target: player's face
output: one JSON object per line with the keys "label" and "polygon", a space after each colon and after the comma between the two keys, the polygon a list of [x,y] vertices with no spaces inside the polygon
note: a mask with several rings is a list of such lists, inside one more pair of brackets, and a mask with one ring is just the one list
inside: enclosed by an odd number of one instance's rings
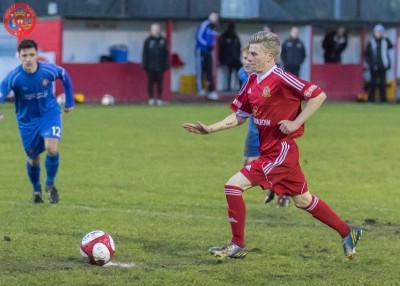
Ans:
{"label": "player's face", "polygon": [[248,75],[249,74],[252,73],[252,68],[248,60],[249,52],[247,51],[243,51],[242,54],[242,61],[244,69]]}
{"label": "player's face", "polygon": [[275,65],[275,58],[274,53],[270,52],[271,51],[266,51],[262,48],[261,44],[251,44],[249,48],[249,52],[248,59],[250,65],[253,72],[259,73],[261,74],[266,72],[270,69]]}
{"label": "player's face", "polygon": [[19,58],[20,58],[23,69],[28,73],[33,73],[35,72],[37,68],[38,54],[34,47],[30,48],[22,49],[19,53]]}

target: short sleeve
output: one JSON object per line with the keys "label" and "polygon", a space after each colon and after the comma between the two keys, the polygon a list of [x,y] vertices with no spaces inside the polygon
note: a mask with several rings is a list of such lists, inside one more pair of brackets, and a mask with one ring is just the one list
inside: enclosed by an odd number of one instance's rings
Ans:
{"label": "short sleeve", "polygon": [[251,116],[252,112],[251,104],[249,102],[247,93],[252,81],[254,77],[249,77],[245,84],[243,86],[234,100],[230,105],[230,109],[235,112],[238,116],[246,118]]}
{"label": "short sleeve", "polygon": [[301,100],[305,100],[306,101],[317,96],[323,92],[323,90],[319,87],[318,86],[289,73],[285,72],[281,70],[277,71],[277,73],[281,79],[282,84],[289,90],[298,98]]}

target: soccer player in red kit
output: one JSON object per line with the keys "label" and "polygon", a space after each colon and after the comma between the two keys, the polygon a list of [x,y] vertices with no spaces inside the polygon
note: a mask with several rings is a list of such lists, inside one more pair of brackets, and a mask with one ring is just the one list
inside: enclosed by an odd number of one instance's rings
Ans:
{"label": "soccer player in red kit", "polygon": [[[235,127],[245,122],[251,114],[259,131],[260,147],[261,156],[244,167],[229,179],[225,185],[225,193],[228,206],[228,212],[232,235],[231,241],[227,245],[210,248],[209,252],[220,259],[229,258],[242,258],[246,256],[244,235],[245,231],[246,208],[242,195],[244,191],[254,186],[260,186],[264,189],[269,189],[278,195],[290,195],[296,207],[308,212],[315,218],[336,230],[341,237],[345,261],[352,259],[355,254],[355,247],[362,234],[360,226],[350,226],[342,219],[322,200],[311,194],[308,189],[306,180],[299,163],[299,151],[295,139],[300,137],[304,132],[304,123],[321,105],[327,97],[319,87],[282,70],[275,65],[281,51],[281,45],[277,35],[271,32],[261,31],[251,36],[248,59],[254,72],[244,85],[230,107],[234,112],[221,121],[210,125],[206,125],[200,122],[194,124],[185,122],[183,126],[187,131],[198,134],[207,134]],[[303,110],[301,107],[302,100],[307,102]]]}

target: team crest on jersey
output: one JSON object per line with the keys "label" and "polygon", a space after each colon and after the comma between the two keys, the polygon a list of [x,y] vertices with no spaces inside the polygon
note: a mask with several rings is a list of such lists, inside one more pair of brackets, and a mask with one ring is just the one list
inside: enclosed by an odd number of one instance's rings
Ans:
{"label": "team crest on jersey", "polygon": [[251,94],[252,92],[251,88],[249,88],[247,92],[247,94]]}
{"label": "team crest on jersey", "polygon": [[262,95],[263,97],[267,97],[267,98],[271,97],[271,91],[269,87],[267,85],[263,90]]}
{"label": "team crest on jersey", "polygon": [[46,87],[49,83],[50,82],[46,79],[45,78],[42,82],[43,87]]}

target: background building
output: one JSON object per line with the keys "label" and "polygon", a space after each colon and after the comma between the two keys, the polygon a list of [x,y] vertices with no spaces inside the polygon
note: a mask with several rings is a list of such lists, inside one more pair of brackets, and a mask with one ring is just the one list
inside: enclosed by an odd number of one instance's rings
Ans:
{"label": "background building", "polygon": [[[70,72],[77,92],[84,93],[89,101],[98,101],[104,93],[111,93],[121,102],[130,102],[141,101],[146,98],[145,76],[140,63],[143,43],[148,34],[149,25],[155,21],[160,21],[168,39],[171,54],[177,55],[183,62],[184,66],[173,66],[165,77],[166,96],[182,91],[191,93],[191,77],[194,73],[194,36],[200,22],[207,17],[210,11],[220,12],[221,20],[219,31],[224,31],[228,21],[235,21],[238,34],[243,44],[255,32],[262,29],[262,25],[268,22],[283,41],[289,34],[290,27],[296,24],[300,29],[300,37],[304,42],[307,52],[307,57],[299,75],[320,84],[327,91],[331,100],[354,100],[357,94],[362,92],[365,78],[364,50],[373,26],[377,23],[383,23],[387,29],[386,33],[395,46],[392,56],[392,68],[388,73],[388,81],[395,83],[400,79],[398,21],[400,14],[400,1],[392,0],[375,1],[371,0],[223,0],[83,0],[26,0],[22,1],[2,0],[0,4],[0,16],[8,6],[19,2],[28,4],[34,8],[39,17],[38,24],[31,37],[38,41],[40,48],[50,56],[53,52],[56,63],[65,66]],[[326,32],[339,26],[345,26],[349,35],[349,44],[342,56],[342,65],[325,65],[323,61],[322,40]],[[14,58],[17,40],[8,34],[1,25],[0,32],[0,78],[13,66],[19,62]],[[100,63],[101,56],[110,56],[110,48],[122,52],[127,48],[125,56],[118,60],[124,63]],[[218,70],[217,89],[223,89],[224,70],[214,67]],[[82,81],[81,73],[94,76],[89,80]]]}

